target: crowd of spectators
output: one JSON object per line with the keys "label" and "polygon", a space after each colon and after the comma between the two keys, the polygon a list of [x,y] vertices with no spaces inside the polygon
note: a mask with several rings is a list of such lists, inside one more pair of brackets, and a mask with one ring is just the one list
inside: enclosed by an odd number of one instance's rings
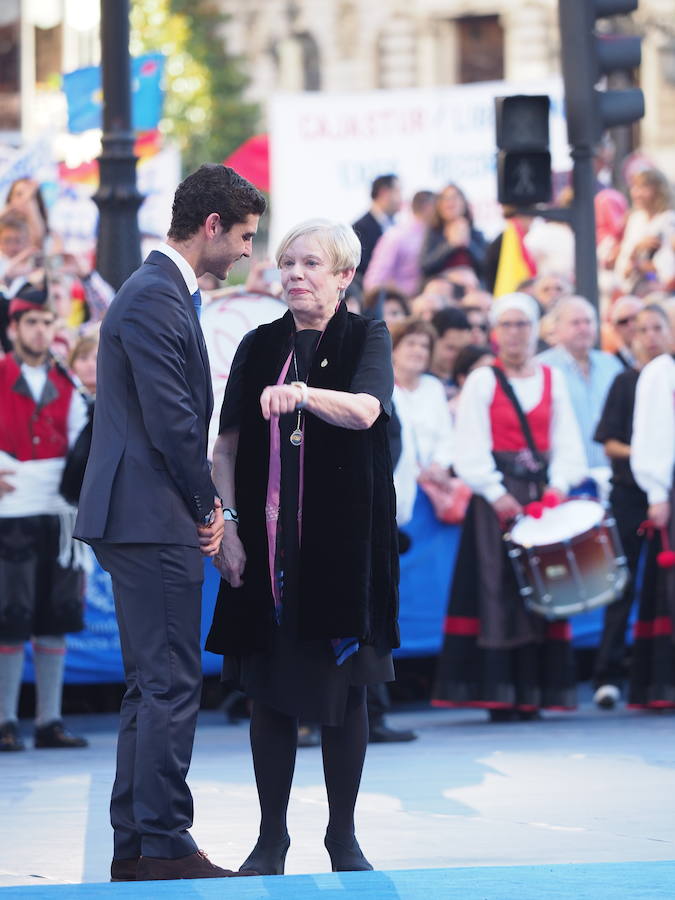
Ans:
{"label": "crowd of spectators", "polygon": [[[504,208],[505,223],[515,229],[528,276],[509,288],[533,298],[539,310],[535,362],[554,368],[563,379],[584,448],[586,475],[572,491],[620,503],[630,449],[630,423],[638,373],[656,352],[649,344],[650,329],[660,329],[661,339],[651,340],[661,353],[672,352],[670,330],[675,312],[675,210],[668,176],[653,168],[628,169],[627,196],[609,185],[607,176],[613,160],[610,144],[603,142],[596,150],[596,237],[600,294],[600,310],[576,292],[574,284],[574,236],[569,224],[548,222]],[[381,236],[371,249],[361,277],[363,315],[384,319],[391,330],[396,381],[394,412],[401,421],[401,452],[395,471],[399,507],[398,522],[404,531],[428,482],[447,483],[457,474],[457,445],[468,437],[456,434],[462,389],[470,373],[483,365],[492,365],[499,350],[499,333],[489,321],[499,290],[498,272],[505,242],[502,234],[489,244],[473,222],[470,200],[458,184],[448,184],[435,195],[430,191],[417,191],[407,213],[394,222],[377,215]],[[623,637],[635,588],[632,579],[622,601],[610,606],[595,674],[596,703],[611,707],[618,699],[627,664]],[[619,461],[613,432],[608,439],[607,423],[621,421]],[[570,187],[562,190],[556,205],[568,206],[574,201]],[[635,543],[624,533],[632,573],[635,568]],[[639,512],[647,518],[647,499],[632,480],[630,489],[640,492]],[[443,387],[447,416],[438,401]]]}
{"label": "crowd of spectators", "polygon": [[[400,178],[390,173],[373,180],[370,209],[352,225],[364,249],[355,284],[346,300],[350,310],[385,322],[391,333],[396,383],[392,424],[401,547],[408,547],[405,531],[421,495],[457,488],[456,441],[463,386],[477,369],[494,364],[500,346],[492,317],[504,236],[489,243],[474,222],[470,198],[454,182],[437,191],[417,190],[407,206]],[[659,352],[672,352],[671,327],[675,322],[675,210],[668,177],[649,167],[630,174],[627,197],[601,180],[608,158],[604,144],[597,152],[596,230],[601,303],[599,312],[574,289],[573,237],[568,225],[547,223],[505,208],[505,222],[516,229],[531,274],[511,288],[533,299],[540,313],[536,336],[536,361],[554,367],[563,377],[584,447],[587,473],[583,488],[620,505],[626,495],[640,490],[630,476],[630,423],[638,372]],[[0,355],[16,356],[17,298],[44,293],[44,307],[54,318],[49,357],[43,365],[59,364],[81,396],[93,403],[96,392],[97,331],[115,292],[95,270],[93,256],[69,254],[51,228],[38,184],[25,177],[12,185],[0,214]],[[595,680],[600,705],[612,705],[619,697],[625,650],[623,640],[630,603],[625,597],[609,617]],[[269,279],[271,264],[265,260],[254,267],[246,291],[276,295]],[[12,688],[1,670],[0,675],[0,718],[16,716],[16,702],[4,695]],[[220,293],[216,279],[201,285],[206,297]],[[629,537],[624,535],[634,567],[636,555]],[[439,527],[461,528],[461,522],[439,522]],[[568,189],[559,199],[562,205],[573,200]],[[68,742],[73,737],[63,730],[58,740]],[[644,494],[636,505],[646,515]],[[60,710],[52,703],[53,717],[60,722]],[[38,409],[45,398],[33,397]]]}

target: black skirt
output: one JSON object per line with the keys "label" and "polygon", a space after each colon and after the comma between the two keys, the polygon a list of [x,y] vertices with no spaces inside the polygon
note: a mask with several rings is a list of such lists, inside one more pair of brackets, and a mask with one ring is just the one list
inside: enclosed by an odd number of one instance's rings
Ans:
{"label": "black skirt", "polygon": [[[299,495],[300,448],[290,443],[290,435],[298,425],[297,412],[280,417],[281,459],[280,509],[277,564],[283,571],[282,609],[280,622],[274,631],[271,650],[237,657],[225,657],[223,665],[223,680],[234,683],[250,697],[288,715],[310,722],[325,725],[339,725],[343,721],[349,687],[388,682],[395,679],[390,649],[364,646],[338,666],[330,640],[301,640],[298,636],[298,591],[299,569],[298,505]],[[308,370],[320,332],[305,330],[295,333],[297,373],[292,362],[286,381],[301,380]],[[352,635],[335,635],[335,638],[348,638]]]}
{"label": "black skirt", "polygon": [[12,518],[0,518],[0,640],[24,642],[34,635],[60,635],[81,631],[84,626],[84,575],[82,570],[71,565],[62,568],[59,562],[61,535],[60,517],[55,514]]}
{"label": "black skirt", "polygon": [[[639,603],[637,620],[635,624],[628,693],[628,705],[634,708],[658,709],[675,707],[675,568],[660,568],[656,559],[661,548],[660,536],[656,535],[651,539],[644,537],[635,580]],[[675,528],[675,515],[670,524],[671,547]],[[671,497],[671,505],[675,497],[675,492]]]}

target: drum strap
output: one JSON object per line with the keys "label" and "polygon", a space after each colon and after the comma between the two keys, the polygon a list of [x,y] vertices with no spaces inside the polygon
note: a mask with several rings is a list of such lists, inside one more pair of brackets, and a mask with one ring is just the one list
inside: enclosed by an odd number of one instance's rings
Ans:
{"label": "drum strap", "polygon": [[526,442],[534,460],[545,468],[546,466],[546,461],[536,446],[533,437],[528,420],[509,381],[504,372],[499,366],[493,366],[493,371],[496,378],[499,382],[505,394],[513,406],[519,421]]}

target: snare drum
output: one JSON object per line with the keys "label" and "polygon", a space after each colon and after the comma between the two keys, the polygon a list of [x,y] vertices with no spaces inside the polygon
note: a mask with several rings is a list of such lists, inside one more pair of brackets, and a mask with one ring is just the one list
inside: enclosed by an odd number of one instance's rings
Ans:
{"label": "snare drum", "polygon": [[568,501],[552,509],[545,509],[539,520],[527,515],[519,519],[505,538],[509,546],[508,554],[513,563],[521,595],[528,609],[550,619],[560,619],[611,603],[620,596],[628,580],[628,571],[614,520],[599,502],[579,499]]}

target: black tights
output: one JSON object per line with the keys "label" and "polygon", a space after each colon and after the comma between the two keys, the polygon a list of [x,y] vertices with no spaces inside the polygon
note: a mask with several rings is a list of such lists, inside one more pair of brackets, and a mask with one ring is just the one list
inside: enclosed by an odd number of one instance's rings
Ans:
{"label": "black tights", "polygon": [[[287,832],[286,816],[296,757],[298,725],[298,719],[283,714],[258,701],[253,701],[250,734],[255,775],[261,812],[260,838],[262,844],[274,844],[283,839]],[[359,788],[368,739],[368,724],[365,688],[352,686],[349,690],[343,724],[338,726],[322,726],[322,748],[324,772],[329,808],[328,834],[335,840],[348,844],[354,836],[354,810]]]}

